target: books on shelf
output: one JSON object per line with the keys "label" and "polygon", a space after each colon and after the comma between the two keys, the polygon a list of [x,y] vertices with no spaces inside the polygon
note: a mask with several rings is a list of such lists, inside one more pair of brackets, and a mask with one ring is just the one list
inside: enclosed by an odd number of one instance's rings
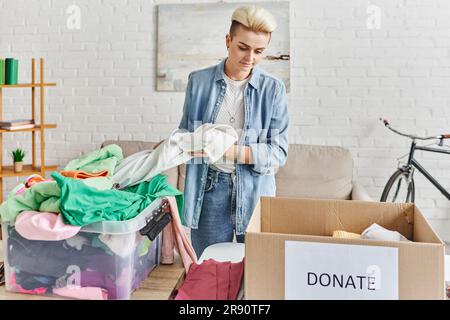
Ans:
{"label": "books on shelf", "polygon": [[0,129],[13,131],[16,130],[27,129],[34,128],[35,126],[35,124],[25,124],[27,125],[10,126],[0,126]]}
{"label": "books on shelf", "polygon": [[19,126],[31,124],[34,124],[34,120],[32,119],[17,119],[13,120],[5,121],[0,121],[0,127],[6,127]]}
{"label": "books on shelf", "polygon": [[6,130],[10,130],[12,131],[17,130],[34,128],[35,127],[34,120],[30,119],[17,119],[13,120],[5,121],[0,121],[0,129]]}

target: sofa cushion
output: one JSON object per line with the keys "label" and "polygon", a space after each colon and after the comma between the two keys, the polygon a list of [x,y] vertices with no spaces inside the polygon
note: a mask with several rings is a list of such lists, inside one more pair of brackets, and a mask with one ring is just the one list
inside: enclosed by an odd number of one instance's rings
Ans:
{"label": "sofa cushion", "polygon": [[[129,156],[132,154],[145,150],[152,149],[158,143],[154,142],[138,141],[116,140],[108,140],[103,142],[102,147],[106,146],[110,144],[116,144],[123,149],[122,150],[124,158]],[[166,171],[162,173],[168,176],[167,181],[170,185],[177,187],[179,190],[178,183],[178,168],[176,167]]]}
{"label": "sofa cushion", "polygon": [[110,144],[115,144],[121,147],[123,154],[124,158],[125,158],[133,154],[144,150],[153,149],[153,147],[158,143],[152,142],[140,141],[118,140],[107,140],[102,143],[102,148]]}
{"label": "sofa cushion", "polygon": [[352,156],[349,150],[341,147],[333,146],[303,145],[289,145],[289,154],[285,166],[281,167],[276,174],[277,196],[314,198],[341,199],[350,199],[352,188],[353,164]]}

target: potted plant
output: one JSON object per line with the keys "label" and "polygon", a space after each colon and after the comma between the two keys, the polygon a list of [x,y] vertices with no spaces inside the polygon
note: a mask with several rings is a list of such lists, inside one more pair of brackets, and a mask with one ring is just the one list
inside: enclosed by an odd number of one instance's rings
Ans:
{"label": "potted plant", "polygon": [[14,172],[21,172],[23,169],[23,159],[25,156],[25,151],[19,148],[12,151],[12,155],[14,164]]}

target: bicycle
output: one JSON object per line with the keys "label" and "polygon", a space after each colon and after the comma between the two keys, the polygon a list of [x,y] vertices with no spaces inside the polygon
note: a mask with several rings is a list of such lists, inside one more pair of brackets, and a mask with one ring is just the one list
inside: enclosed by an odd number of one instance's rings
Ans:
{"label": "bicycle", "polygon": [[441,153],[450,155],[450,150],[447,150],[429,147],[429,145],[423,146],[418,146],[416,140],[438,140],[437,145],[441,147],[444,146],[444,140],[450,138],[450,134],[443,134],[435,136],[423,137],[403,133],[391,127],[389,122],[385,119],[380,119],[387,128],[395,133],[412,139],[407,162],[403,165],[399,165],[399,167],[389,179],[384,188],[380,201],[383,202],[414,202],[415,196],[414,172],[416,168],[421,173],[450,201],[450,194],[414,157],[415,151],[419,150],[421,151]]}

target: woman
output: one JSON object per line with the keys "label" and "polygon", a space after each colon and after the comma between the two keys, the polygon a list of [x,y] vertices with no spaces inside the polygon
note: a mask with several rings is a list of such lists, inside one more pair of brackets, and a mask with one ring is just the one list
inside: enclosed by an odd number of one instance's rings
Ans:
{"label": "woman", "polygon": [[186,93],[182,118],[179,128],[194,131],[200,124],[209,123],[227,124],[234,127],[240,138],[238,142],[225,153],[223,161],[208,164],[206,159],[199,160],[203,153],[194,153],[195,158],[186,167],[184,220],[187,227],[191,227],[191,241],[198,258],[207,246],[215,243],[232,241],[235,234],[237,242],[244,242],[244,235],[248,223],[260,196],[275,196],[275,170],[285,163],[288,153],[288,115],[284,82],[255,66],[262,60],[264,50],[268,47],[272,33],[276,27],[275,19],[268,11],[260,7],[252,6],[237,8],[232,16],[230,31],[226,36],[227,58],[217,65],[190,73]]}

